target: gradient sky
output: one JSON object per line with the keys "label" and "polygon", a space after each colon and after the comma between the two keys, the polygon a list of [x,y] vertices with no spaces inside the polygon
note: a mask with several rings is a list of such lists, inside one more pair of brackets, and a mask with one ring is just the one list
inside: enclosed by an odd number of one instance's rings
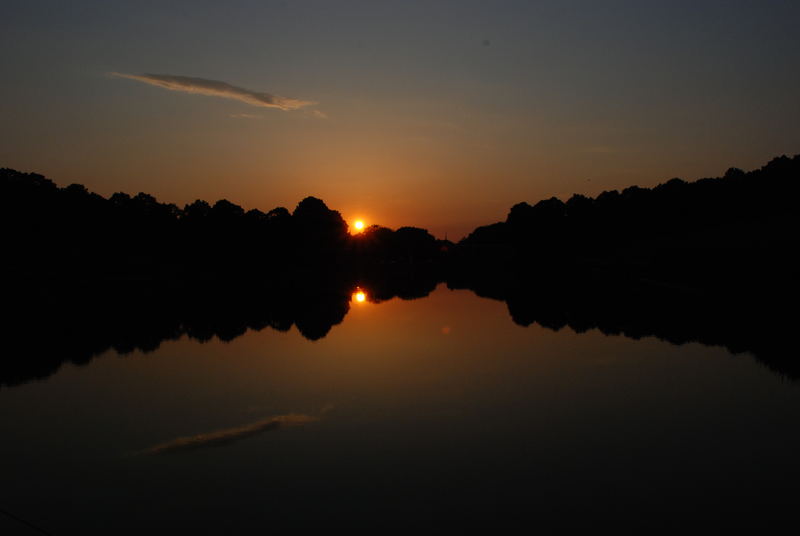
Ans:
{"label": "gradient sky", "polygon": [[[410,1],[91,1],[49,2],[4,0],[0,9],[0,166],[42,173],[62,186],[76,181],[101,194],[149,192],[160,200],[181,205],[196,199],[228,199],[247,208],[294,207],[306,194],[320,197],[351,221],[357,217],[392,227],[424,226],[440,237],[459,238],[476,226],[503,219],[515,202],[640,185],[651,186],[675,176],[690,179],[723,174],[729,166],[751,169],[780,154],[800,153],[800,1],[772,1]],[[121,75],[141,76],[147,73],[223,82],[201,90],[218,96],[190,94]]]}

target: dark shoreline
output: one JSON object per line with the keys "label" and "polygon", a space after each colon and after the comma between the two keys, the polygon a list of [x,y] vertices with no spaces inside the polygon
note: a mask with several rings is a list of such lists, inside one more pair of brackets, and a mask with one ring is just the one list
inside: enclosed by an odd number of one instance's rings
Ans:
{"label": "dark shoreline", "polygon": [[[0,363],[0,385],[11,386],[49,377],[64,363],[87,364],[96,356],[111,349],[122,355],[135,351],[152,352],[163,342],[186,336],[201,342],[216,338],[228,342],[251,330],[273,329],[286,332],[294,326],[309,341],[320,340],[345,319],[356,287],[364,290],[369,300],[376,303],[395,298],[408,300],[426,297],[441,283],[452,289],[467,289],[482,297],[505,302],[512,322],[522,326],[539,325],[556,331],[567,327],[578,333],[596,329],[607,335],[620,335],[634,339],[652,336],[672,344],[696,343],[724,347],[733,354],[748,352],[769,369],[792,382],[800,378],[800,364],[790,353],[791,320],[778,310],[773,295],[703,292],[640,280],[557,277],[552,273],[522,278],[512,273],[456,273],[444,265],[394,267],[393,272],[362,269],[358,275],[298,272],[281,280],[230,279],[226,280],[123,281],[87,282],[53,286],[18,286],[7,293],[5,339],[11,349]],[[784,297],[797,296],[796,290]]]}
{"label": "dark shoreline", "polygon": [[339,213],[312,196],[301,201],[292,213],[281,206],[266,213],[243,209],[224,200],[212,205],[199,200],[181,209],[148,196],[116,194],[107,200],[75,184],[62,189],[39,175],[0,169],[0,221],[7,237],[2,277],[7,321],[2,331],[12,350],[0,361],[0,387],[48,377],[65,362],[83,364],[110,348],[123,355],[135,350],[153,351],[164,341],[187,335],[202,342],[214,337],[229,341],[252,329],[298,330],[307,340],[319,340],[346,317],[354,288],[361,286],[372,300],[424,298],[441,283],[505,302],[513,322],[525,327],[534,323],[556,330],[567,326],[579,333],[591,329],[632,338],[652,336],[677,345],[691,342],[724,347],[732,353],[748,352],[773,371],[790,380],[800,379],[800,363],[790,355],[793,317],[782,311],[800,296],[799,229],[800,155],[777,158],[755,171],[729,170],[724,177],[687,182],[675,179],[651,189],[632,187],[620,192],[605,192],[595,199],[575,196],[565,203],[555,198],[532,205],[521,203],[512,208],[506,221],[479,228],[458,244],[433,238],[425,229],[372,227],[354,236]]}

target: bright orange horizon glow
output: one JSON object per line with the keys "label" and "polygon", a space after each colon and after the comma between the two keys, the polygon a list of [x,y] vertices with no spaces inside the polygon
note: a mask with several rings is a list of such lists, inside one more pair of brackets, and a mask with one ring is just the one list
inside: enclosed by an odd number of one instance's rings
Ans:
{"label": "bright orange horizon glow", "polygon": [[359,291],[355,292],[354,294],[354,298],[357,303],[364,303],[366,300],[366,296],[365,292],[359,290]]}

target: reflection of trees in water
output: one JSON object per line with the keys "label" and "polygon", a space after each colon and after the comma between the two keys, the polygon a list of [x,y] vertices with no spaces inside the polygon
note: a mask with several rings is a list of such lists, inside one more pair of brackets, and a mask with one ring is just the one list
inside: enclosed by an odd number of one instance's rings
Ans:
{"label": "reflection of trees in water", "polygon": [[17,312],[7,327],[5,343],[9,348],[0,364],[0,385],[12,385],[48,377],[64,363],[86,364],[95,356],[111,349],[122,355],[135,351],[152,352],[163,342],[177,339],[184,335],[202,342],[215,338],[228,342],[251,330],[273,329],[284,332],[294,326],[304,338],[314,341],[324,337],[347,315],[355,286],[364,288],[370,301],[379,302],[396,297],[411,299],[427,296],[445,278],[450,288],[470,289],[478,295],[504,301],[514,322],[522,326],[537,324],[555,331],[567,326],[579,333],[595,328],[608,335],[622,335],[635,339],[650,335],[677,345],[691,342],[723,346],[733,353],[749,352],[775,372],[792,379],[800,377],[800,368],[786,352],[790,330],[786,319],[757,299],[732,301],[669,288],[621,282],[597,284],[587,281],[577,286],[575,277],[516,275],[508,273],[488,275],[465,274],[443,277],[439,268],[432,265],[425,269],[396,268],[366,271],[356,279],[330,277],[325,280],[310,278],[301,283],[288,280],[268,286],[206,285],[202,291],[176,288],[155,289],[152,285],[86,289],[72,288],[38,296],[24,295],[7,303]]}
{"label": "reflection of trees in water", "polygon": [[[294,326],[305,339],[315,341],[325,337],[333,327],[341,323],[349,310],[353,290],[358,284],[347,277],[322,276],[316,274],[299,281],[290,278],[261,285],[248,281],[248,285],[208,284],[191,289],[171,287],[157,288],[151,283],[140,285],[119,285],[112,290],[106,287],[63,287],[58,290],[41,290],[39,295],[24,294],[11,297],[6,306],[15,311],[6,327],[5,343],[9,348],[0,364],[0,385],[13,385],[50,376],[64,363],[83,365],[99,354],[111,350],[123,355],[136,351],[149,352],[157,350],[162,342],[175,340],[183,336],[202,342],[215,338],[229,342],[251,330],[258,331],[269,328],[286,333]],[[367,290],[368,299],[376,303],[396,297],[407,299],[425,296],[434,289],[438,281],[434,273],[403,270],[403,276],[389,277],[388,271],[379,276],[363,276],[358,283]]]}
{"label": "reflection of trees in water", "polygon": [[104,289],[67,289],[35,299],[21,298],[13,322],[8,332],[11,336],[12,349],[0,365],[0,383],[12,384],[49,376],[65,362],[81,365],[89,362],[93,357],[110,349],[122,355],[137,351],[150,352],[156,350],[162,342],[177,339],[184,335],[202,342],[216,338],[228,342],[251,330],[259,331],[267,327],[280,331],[287,331],[294,325],[306,339],[316,340],[325,336],[332,327],[343,320],[349,308],[347,289],[335,286],[262,288],[212,285],[195,292],[172,288],[156,289],[149,285],[140,287],[122,287],[111,294]]}
{"label": "reflection of trees in water", "polygon": [[212,204],[199,200],[181,209],[142,193],[132,197],[118,192],[107,199],[77,184],[61,188],[42,176],[0,168],[1,225],[10,231],[4,244],[7,291],[20,296],[4,296],[6,310],[12,313],[5,340],[13,349],[0,362],[0,384],[18,383],[52,374],[62,362],[85,363],[102,351],[153,351],[164,341],[185,335],[198,340],[231,340],[251,329],[289,330],[293,325],[310,341],[322,338],[347,315],[351,293],[357,282],[369,290],[369,299],[378,302],[397,296],[406,299],[427,296],[440,281],[506,302],[514,322],[524,326],[534,323],[556,330],[568,325],[578,332],[593,328],[633,338],[651,335],[676,344],[695,342],[724,346],[733,352],[749,351],[773,369],[790,378],[800,377],[800,368],[785,354],[790,345],[788,319],[776,312],[778,303],[794,303],[797,292],[797,212],[794,201],[799,196],[800,155],[777,158],[751,173],[732,168],[724,177],[687,182],[675,178],[652,189],[635,187],[603,193],[592,199],[577,194],[564,203],[556,198],[512,207],[505,221],[478,228],[458,244],[436,239],[423,229],[408,226],[395,230],[375,225],[352,237],[342,216],[312,196],[301,201],[292,213],[281,206],[266,213],[244,209],[223,199]]}
{"label": "reflection of trees in water", "polygon": [[[787,349],[792,347],[793,331],[790,318],[775,305],[774,289],[764,293],[739,286],[734,293],[703,293],[683,288],[638,280],[608,279],[595,280],[572,273],[538,275],[528,272],[522,278],[517,274],[502,273],[491,276],[461,275],[448,281],[449,287],[470,289],[480,296],[504,301],[514,323],[526,327],[535,324],[556,331],[568,326],[578,334],[595,328],[607,335],[621,335],[634,340],[651,336],[676,345],[692,343],[723,347],[734,354],[749,352],[760,362],[778,374],[793,380],[800,378],[800,364]],[[787,301],[792,293],[785,289]]]}

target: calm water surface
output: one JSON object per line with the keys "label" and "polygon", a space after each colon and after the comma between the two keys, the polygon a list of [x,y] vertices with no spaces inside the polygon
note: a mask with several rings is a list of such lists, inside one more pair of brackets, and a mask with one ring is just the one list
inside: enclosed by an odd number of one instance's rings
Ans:
{"label": "calm water surface", "polygon": [[[800,387],[765,368],[747,354],[732,355],[722,348],[691,344],[676,346],[651,338],[632,340],[625,337],[514,325],[503,303],[440,287],[426,299],[352,302],[346,319],[321,340],[310,342],[295,331],[253,330],[230,342],[182,339],[162,343],[156,352],[119,355],[110,350],[84,366],[65,365],[49,379],[0,389],[1,508],[54,534],[138,534],[150,532],[265,532],[273,527],[335,525],[382,527],[426,527],[433,523],[549,524],[640,523],[650,527],[680,526],[691,520],[769,520],[790,515],[798,500]],[[0,530],[34,534],[0,515]]]}

